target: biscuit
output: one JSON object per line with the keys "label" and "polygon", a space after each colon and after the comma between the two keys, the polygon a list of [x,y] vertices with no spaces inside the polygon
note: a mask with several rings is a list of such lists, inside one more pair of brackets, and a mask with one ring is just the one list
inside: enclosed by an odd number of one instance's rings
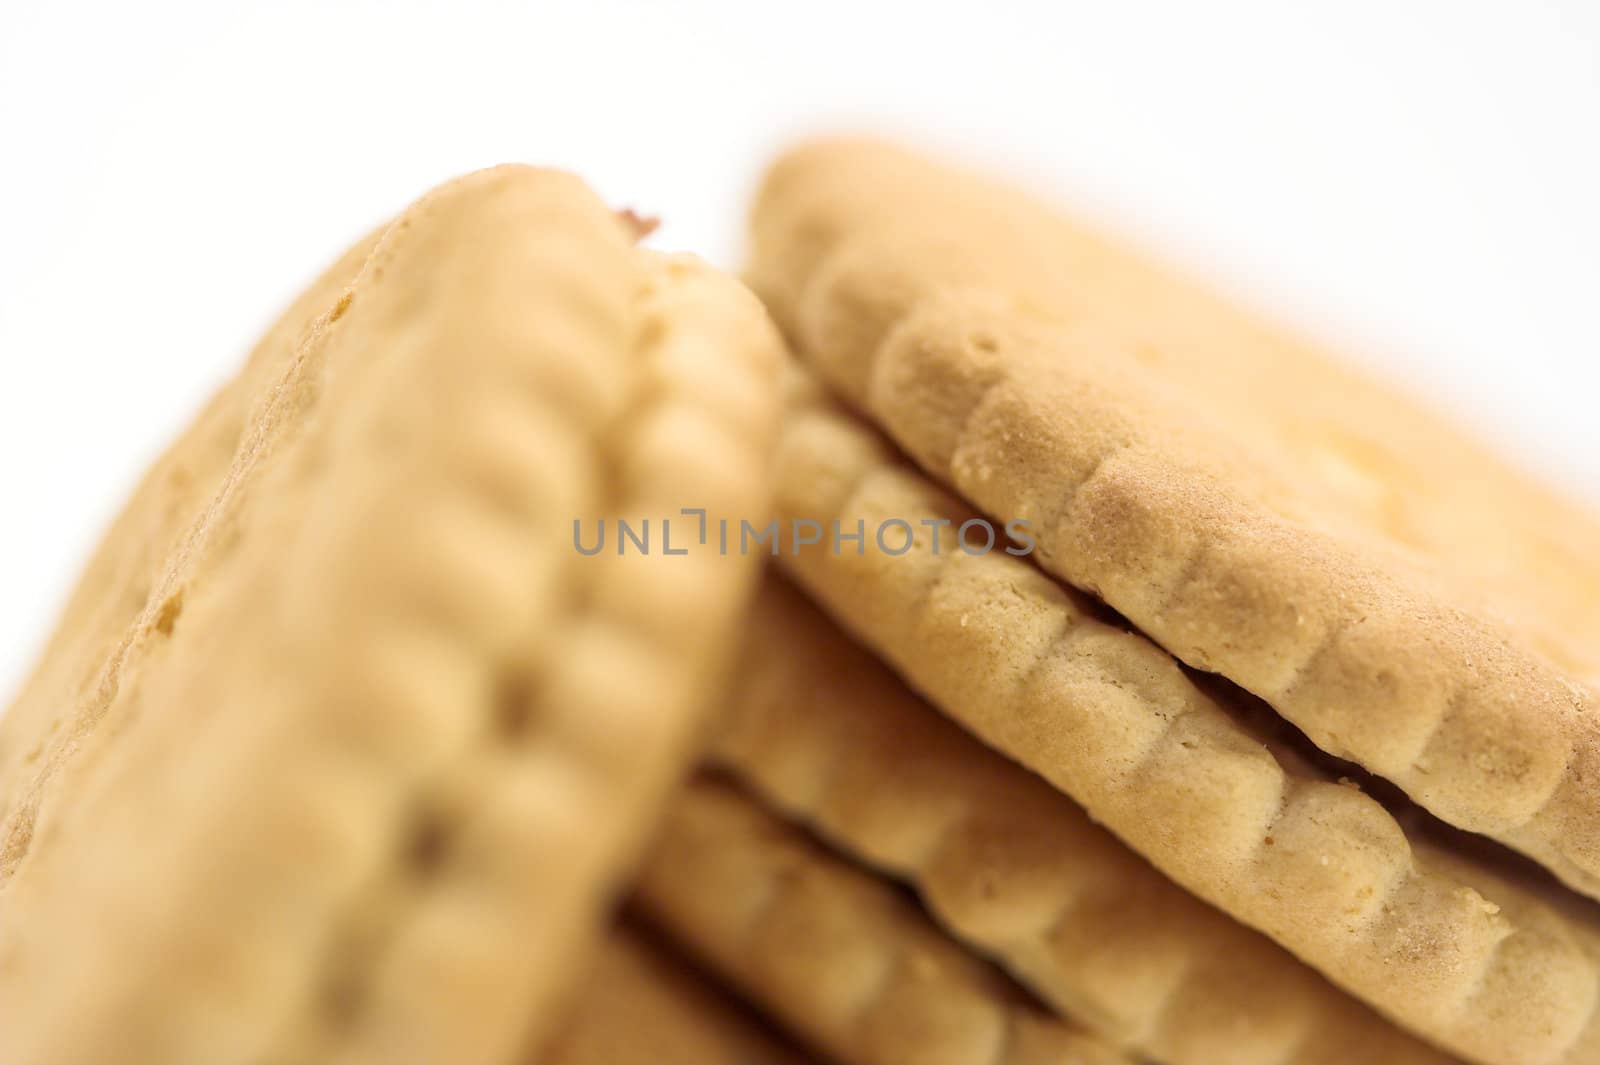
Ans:
{"label": "biscuit", "polygon": [[779,352],[767,319],[748,292],[697,263],[637,251],[627,226],[571,175],[504,166],[435,189],[397,219],[277,373],[266,373],[226,472],[196,512],[107,661],[55,689],[90,694],[57,702],[44,749],[5,787],[38,815],[12,855],[0,905],[0,1038],[8,1061],[501,1061],[538,1036],[696,736],[754,566],[701,548],[681,557],[579,553],[573,521],[640,517],[691,504],[745,515],[765,507]]}
{"label": "biscuit", "polygon": [[674,802],[636,887],[634,901],[648,921],[829,1057],[851,1065],[979,1065],[997,1062],[1086,1064],[1129,1061],[1107,1045],[1037,1006],[998,972],[945,937],[895,887],[845,862],[725,782],[697,776]]}
{"label": "biscuit", "polygon": [[1238,924],[1182,890],[1089,820],[1082,809],[1043,781],[984,747],[924,704],[782,579],[770,576],[758,597],[712,755],[713,762],[831,843],[914,887],[939,921],[980,953],[991,956],[1036,994],[1108,1039],[1169,1065],[1345,1065],[1359,1061],[1439,1065],[1452,1060],[1377,1016],[1265,937]]}
{"label": "biscuit", "polygon": [[[1600,1062],[1600,927],[1593,906],[1513,856],[1460,856],[1438,827],[1412,830],[1354,781],[1337,779],[1276,735],[1258,729],[1247,694],[1189,674],[1157,646],[1023,560],[1000,551],[968,554],[954,531],[971,513],[808,383],[796,379],[778,450],[779,518],[874,528],[893,517],[920,530],[906,554],[878,551],[870,534],[861,553],[824,542],[781,557],[786,570],[830,613],[938,707],[984,741],[1048,780],[1179,885],[1266,935],[1392,1020],[1467,1058],[1487,1062]],[[923,521],[950,521],[934,535]]]}
{"label": "biscuit", "polygon": [[219,390],[184,433],[158,458],[114,520],[88,561],[39,660],[5,714],[0,729],[0,879],[6,878],[29,844],[41,774],[28,768],[49,750],[54,730],[63,725],[62,707],[75,701],[87,708],[108,702],[128,647],[118,641],[138,638],[130,623],[152,598],[155,584],[192,525],[203,502],[213,496],[240,443],[254,403],[288,370],[298,349],[309,342],[367,258],[381,232],[358,241],[320,276],[262,336],[235,379]]}
{"label": "biscuit", "polygon": [[1418,405],[1007,189],[880,144],[835,141],[794,150],[771,169],[754,211],[752,280],[804,357],[855,406],[871,415],[925,470],[992,517],[1032,521],[1042,566],[1103,600],[1191,667],[1221,674],[1273,705],[1323,750],[1388,779],[1442,820],[1525,852],[1576,889],[1600,898],[1600,656],[1600,519],[1527,479]]}
{"label": "biscuit", "polygon": [[526,1061],[533,1065],[800,1065],[808,1058],[765,1025],[751,1011],[694,970],[656,937],[625,920],[604,940],[559,1035]]}

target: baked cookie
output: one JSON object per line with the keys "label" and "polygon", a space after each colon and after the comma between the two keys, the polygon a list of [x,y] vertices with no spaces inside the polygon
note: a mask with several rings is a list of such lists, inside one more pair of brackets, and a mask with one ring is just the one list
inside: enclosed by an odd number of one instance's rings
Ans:
{"label": "baked cookie", "polygon": [[783,579],[772,576],[759,593],[711,758],[774,806],[864,862],[913,886],[938,920],[977,952],[992,957],[1041,998],[1113,1042],[1170,1065],[1345,1065],[1360,1061],[1438,1065],[1454,1060],[1387,1022],[1266,938],[1221,914],[1174,884],[1088,819],[1082,809],[1042,780],[989,750],[925,704]]}
{"label": "baked cookie", "polygon": [[1600,898],[1600,721],[1595,696],[1600,669],[1600,519],[1516,473],[1461,432],[1402,397],[1013,191],[884,145],[838,141],[799,148],[772,167],[754,210],[752,280],[807,361],[933,475],[994,519],[1030,521],[1043,567],[1102,599],[1189,666],[1221,674],[1266,701],[1322,749],[1391,781],[1440,819],[1523,851],[1576,889]]}
{"label": "baked cookie", "polygon": [[[258,341],[240,372],[214,396],[184,433],[157,459],[110,526],[85,567],[40,658],[0,724],[0,879],[8,877],[29,846],[42,781],[54,771],[48,763],[64,749],[57,732],[77,719],[93,721],[114,695],[122,663],[141,631],[131,623],[156,595],[156,584],[182,550],[204,504],[214,496],[256,414],[254,408],[290,370],[298,351],[317,342],[316,334],[327,327],[331,311],[373,249],[381,232],[359,240],[306,289]],[[62,712],[70,704],[78,705],[76,715]]]}
{"label": "baked cookie", "polygon": [[[1179,885],[1261,932],[1397,1023],[1465,1057],[1487,1063],[1600,1062],[1600,922],[1592,905],[1512,853],[1443,827],[1356,770],[1330,763],[1241,690],[1188,672],[1156,645],[1086,596],[1062,586],[1021,557],[963,542],[956,531],[974,512],[934,484],[809,382],[796,378],[780,441],[777,494],[779,519],[870,530],[860,550],[823,540],[781,557],[785,568],[822,606],[934,704],[984,741],[1046,779]],[[880,549],[871,530],[901,520],[917,532],[903,554]]]}
{"label": "baked cookie", "polygon": [[694,778],[671,807],[637,886],[634,901],[648,921],[789,1027],[793,1033],[845,1065],[982,1065],[1001,1062],[1072,1065],[1125,1065],[1129,1060],[1104,1043],[1033,1003],[997,971],[944,936],[891,885],[850,865],[725,782],[706,776]]}
{"label": "baked cookie", "polygon": [[141,604],[136,583],[110,597],[127,618],[49,668],[27,696],[43,704],[4,724],[8,797],[8,860],[0,905],[0,1041],[8,1061],[504,1061],[540,1034],[697,734],[754,569],[750,560],[695,545],[680,517],[677,555],[580,551],[574,523],[670,517],[686,506],[738,517],[765,509],[778,351],[762,309],[736,284],[694,261],[638,251],[629,227],[571,175],[505,166],[445,184],[400,215],[366,256],[354,253],[302,301],[309,329],[287,324],[222,402],[246,417],[215,487],[183,496],[136,555],[155,570]]}
{"label": "baked cookie", "polygon": [[652,934],[625,920],[606,938],[558,1036],[528,1060],[531,1065],[798,1065],[810,1059],[763,1023],[753,1012],[699,973]]}

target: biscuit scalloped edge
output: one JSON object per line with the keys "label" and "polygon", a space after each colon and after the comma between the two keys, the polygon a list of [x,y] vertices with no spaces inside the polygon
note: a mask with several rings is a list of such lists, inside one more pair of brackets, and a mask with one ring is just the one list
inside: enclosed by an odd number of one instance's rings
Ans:
{"label": "biscuit scalloped edge", "polygon": [[[1190,666],[1222,673],[1272,704],[1324,750],[1384,776],[1442,820],[1527,853],[1575,889],[1600,899],[1600,725],[1590,688],[1499,629],[1490,612],[1462,609],[1421,574],[1359,557],[1333,538],[1290,525],[1247,505],[1186,450],[1211,444],[1198,433],[1158,441],[1122,415],[1128,409],[1182,409],[1182,402],[1102,364],[1070,338],[1070,328],[1046,323],[1011,295],[962,274],[960,239],[941,251],[942,220],[908,234],[905,219],[892,220],[896,188],[932,184],[952,214],[987,209],[1046,218],[1018,195],[880,145],[826,142],[796,150],[773,166],[754,209],[752,281],[803,356],[855,406],[870,413],[923,467],[986,514],[1033,518],[1043,566],[1099,596]],[[1055,423],[1070,411],[1071,439]],[[1171,424],[1185,427],[1194,417],[1179,412]]]}
{"label": "biscuit scalloped edge", "polygon": [[[391,226],[316,340],[317,372],[280,399],[309,423],[257,478],[245,520],[212,545],[204,579],[181,573],[183,614],[129,675],[55,788],[79,790],[9,885],[3,945],[12,979],[27,979],[33,1012],[7,1017],[15,1052],[26,1060],[273,1058],[283,1060],[503,1059],[548,1012],[691,748],[754,567],[736,559],[580,558],[570,539],[575,516],[652,514],[668,501],[759,513],[766,505],[779,346],[760,304],[738,284],[694,262],[637,251],[625,226],[575,176],[504,166],[456,180],[427,195]],[[73,820],[96,817],[93,853],[61,858]]]}
{"label": "biscuit scalloped edge", "polygon": [[1344,1065],[1357,1060],[1436,1065],[1455,1060],[1384,1019],[1270,941],[1185,892],[1088,819],[1082,808],[1038,778],[982,745],[917,697],[784,580],[770,577],[759,595],[711,757],[768,802],[874,868],[911,884],[938,920],[977,951],[993,957],[1042,998],[1107,1038],[1171,1065]]}
{"label": "biscuit scalloped edge", "polygon": [[[910,685],[984,741],[1048,780],[1179,885],[1270,937],[1392,1020],[1473,1061],[1580,1065],[1600,1058],[1600,930],[1586,900],[1570,912],[1527,888],[1407,834],[1386,807],[1354,786],[1306,774],[1278,757],[1149,639],[1097,619],[1092,605],[1018,557],[962,552],[945,525],[938,553],[924,530],[902,556],[827,551],[825,543],[782,557],[785,568],[831,615],[890,664]],[[887,519],[962,522],[973,512],[896,456],[884,442],[797,376],[779,450],[779,517],[872,528]]]}
{"label": "biscuit scalloped edge", "polygon": [[888,882],[849,863],[727,781],[703,774],[691,780],[674,802],[638,881],[634,901],[647,920],[812,1044],[842,1061],[865,1065],[952,1061],[997,1065],[1059,1062],[1063,1065],[1126,1065],[1129,1059],[1096,1036],[1038,1006],[985,961],[966,953]]}

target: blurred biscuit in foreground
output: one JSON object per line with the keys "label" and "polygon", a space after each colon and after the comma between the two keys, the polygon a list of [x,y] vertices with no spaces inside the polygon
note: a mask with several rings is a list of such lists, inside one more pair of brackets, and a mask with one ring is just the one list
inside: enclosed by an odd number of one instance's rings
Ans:
{"label": "blurred biscuit in foreground", "polygon": [[631,921],[622,921],[604,940],[557,1036],[529,1059],[530,1065],[657,1065],[676,1062],[685,1065],[803,1065],[808,1059],[743,1005],[696,971],[654,935]]}
{"label": "blurred biscuit in foreground", "polygon": [[[148,484],[113,534],[112,558],[134,540],[132,579],[86,584],[21,707],[0,726],[6,767],[5,876],[0,903],[0,1057],[37,1063],[220,1061],[504,1061],[556,1022],[555,1009],[696,737],[755,569],[739,556],[587,556],[574,549],[573,522],[674,514],[681,505],[746,516],[766,508],[778,346],[760,306],[735,283],[695,261],[639,251],[630,228],[573,175],[511,165],[473,174],[435,189],[315,286],[224,397],[228,461],[210,451],[166,512],[147,518]],[[182,468],[186,442],[156,472]]]}

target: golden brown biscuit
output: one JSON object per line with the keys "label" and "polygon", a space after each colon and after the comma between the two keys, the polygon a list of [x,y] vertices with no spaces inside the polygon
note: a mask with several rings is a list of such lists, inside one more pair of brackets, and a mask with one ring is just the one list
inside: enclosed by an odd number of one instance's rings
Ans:
{"label": "golden brown biscuit", "polygon": [[387,230],[350,285],[244,408],[253,412],[225,473],[99,672],[104,701],[64,700],[43,756],[23,766],[38,823],[13,857],[0,906],[0,1056],[27,1061],[502,1061],[539,1032],[657,807],[687,755],[754,567],[736,555],[584,554],[575,549],[574,520],[656,517],[686,505],[741,515],[763,509],[778,353],[765,317],[748,293],[698,263],[639,252],[627,227],[573,176],[506,166],[451,182],[416,203]]}
{"label": "golden brown biscuit", "polygon": [[[879,437],[799,380],[780,443],[778,513],[785,524],[800,519],[852,527],[902,519],[921,531],[904,555],[878,550],[870,531],[862,552],[821,543],[781,557],[786,569],[816,600],[935,704],[984,741],[1044,777],[1178,884],[1273,939],[1393,1020],[1474,1061],[1585,1065],[1600,1060],[1600,922],[1592,905],[1512,856],[1462,855],[1428,828],[1413,831],[1357,784],[1307,761],[1279,734],[1261,728],[1247,695],[1191,676],[1152,642],[1022,560],[999,551],[969,554],[958,545],[953,529],[973,513],[904,462]],[[935,535],[922,521],[950,522]]]}
{"label": "golden brown biscuit", "polygon": [[[62,746],[58,731],[72,720],[62,709],[75,704],[77,718],[92,721],[115,694],[121,663],[140,633],[130,623],[150,603],[157,582],[195,523],[203,504],[213,497],[239,446],[253,410],[290,369],[297,353],[327,327],[329,313],[372,251],[381,231],[356,242],[295,301],[257,343],[239,374],[213,397],[196,419],[153,465],[106,532],[70,596],[48,645],[4,716],[0,732],[0,880],[9,875],[29,844],[40,784]],[[32,767],[44,758],[43,772]]]}
{"label": "golden brown biscuit", "polygon": [[1104,600],[1191,667],[1220,673],[1269,702],[1325,751],[1382,775],[1446,822],[1516,847],[1583,892],[1600,897],[1600,651],[1600,520],[1537,486],[1417,405],[1009,190],[878,144],[839,142],[801,147],[771,170],[754,212],[754,281],[807,360],[931,473],[993,518],[1030,520],[1044,567]]}
{"label": "golden brown biscuit", "polygon": [[635,901],[650,922],[809,1042],[846,1065],[974,1065],[1002,1062],[1107,1065],[1129,1061],[1105,1044],[1034,1004],[996,971],[949,940],[891,885],[845,862],[725,782],[697,776],[674,802],[637,886]]}
{"label": "golden brown biscuit", "polygon": [[528,1061],[542,1065],[800,1065],[808,1059],[739,1002],[697,972],[656,937],[625,920],[605,940],[559,1034]]}
{"label": "golden brown biscuit", "polygon": [[712,759],[750,785],[761,797],[847,851],[914,886],[932,914],[979,952],[992,956],[1035,993],[1112,1041],[1172,1065],[1345,1065],[1360,1061],[1438,1065],[1453,1060],[1383,1020],[1266,938],[1226,917],[1178,887],[1089,820],[1080,807],[1038,778],[993,753],[922,702],[782,579],[769,577],[757,599]]}

